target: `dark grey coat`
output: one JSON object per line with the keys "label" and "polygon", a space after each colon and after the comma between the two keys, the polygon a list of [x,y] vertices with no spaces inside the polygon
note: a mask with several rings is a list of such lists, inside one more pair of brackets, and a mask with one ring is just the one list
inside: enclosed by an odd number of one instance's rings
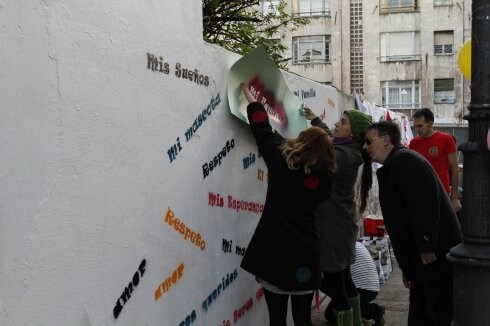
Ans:
{"label": "dark grey coat", "polygon": [[[359,167],[362,163],[361,150],[361,144],[354,142],[349,144],[335,145],[337,167],[330,193],[330,197],[327,200],[320,203],[315,211],[315,218],[321,245],[321,258],[320,263],[322,271],[331,272],[338,272],[343,270],[355,262],[355,243],[359,236],[359,228],[357,224],[356,212],[355,193],[354,187],[357,177]],[[327,128],[327,126],[318,118],[312,119],[312,125]]]}

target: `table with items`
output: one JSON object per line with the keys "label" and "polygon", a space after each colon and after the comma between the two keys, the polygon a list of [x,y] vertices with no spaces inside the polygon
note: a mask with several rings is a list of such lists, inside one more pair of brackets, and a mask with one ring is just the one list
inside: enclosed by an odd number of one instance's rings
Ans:
{"label": "table with items", "polygon": [[384,283],[388,280],[392,270],[391,249],[391,245],[388,236],[379,237],[367,236],[363,236],[361,239],[363,244],[364,244],[370,253],[375,263],[378,272],[380,283]]}

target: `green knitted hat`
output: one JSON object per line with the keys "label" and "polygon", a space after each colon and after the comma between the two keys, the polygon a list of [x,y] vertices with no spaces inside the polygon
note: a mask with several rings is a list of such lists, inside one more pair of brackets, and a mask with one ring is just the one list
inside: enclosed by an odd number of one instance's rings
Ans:
{"label": "green knitted hat", "polygon": [[353,135],[353,139],[361,143],[364,139],[367,127],[373,123],[371,116],[368,115],[360,111],[355,109],[347,110],[342,112],[348,116],[351,124],[352,133]]}

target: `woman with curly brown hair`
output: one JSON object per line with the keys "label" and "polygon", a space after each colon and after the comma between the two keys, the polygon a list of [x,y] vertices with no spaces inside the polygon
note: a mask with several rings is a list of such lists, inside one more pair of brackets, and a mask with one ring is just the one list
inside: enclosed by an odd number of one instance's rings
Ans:
{"label": "woman with curly brown hair", "polygon": [[272,130],[266,111],[261,103],[256,102],[244,83],[241,87],[249,103],[247,110],[251,130],[268,169],[269,180],[264,210],[241,263],[241,267],[256,277],[264,288],[271,326],[286,325],[287,306],[290,295],[294,324],[298,326],[311,325],[311,304],[314,290],[320,287],[320,245],[314,221],[314,209],[319,202],[325,199],[328,195],[335,167],[335,157],[333,145],[327,133],[320,128],[312,127],[303,131],[294,139],[286,140]]}

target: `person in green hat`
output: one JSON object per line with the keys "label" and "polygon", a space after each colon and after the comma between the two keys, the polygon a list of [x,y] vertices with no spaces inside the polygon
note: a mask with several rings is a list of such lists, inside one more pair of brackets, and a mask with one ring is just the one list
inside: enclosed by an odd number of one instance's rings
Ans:
{"label": "person in green hat", "polygon": [[332,300],[324,313],[326,319],[337,323],[337,325],[358,326],[363,325],[361,314],[359,294],[352,280],[350,269],[355,260],[355,245],[359,235],[358,213],[356,207],[355,185],[360,165],[365,161],[360,186],[360,202],[359,213],[366,208],[367,195],[372,183],[371,163],[368,156],[362,156],[362,147],[367,127],[373,122],[371,117],[358,110],[345,110],[332,132],[309,108],[305,108],[305,118],[311,121],[311,125],[320,127],[330,132],[333,137],[333,142],[335,147],[337,170],[333,180],[329,198],[318,205],[315,212],[315,218],[321,245],[321,258],[320,262],[323,278],[320,290],[329,296]]}

